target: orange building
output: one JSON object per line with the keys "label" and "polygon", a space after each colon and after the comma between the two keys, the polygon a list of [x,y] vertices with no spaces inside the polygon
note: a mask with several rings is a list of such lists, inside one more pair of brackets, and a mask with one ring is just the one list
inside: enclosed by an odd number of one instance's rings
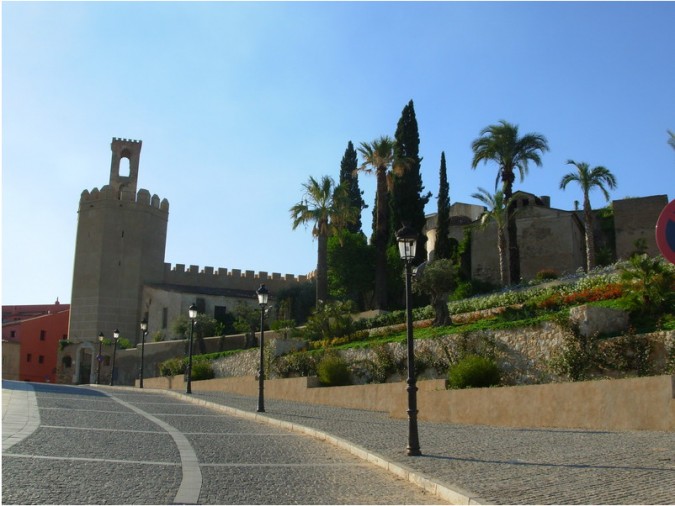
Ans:
{"label": "orange building", "polygon": [[[26,305],[2,305],[2,322],[3,324],[15,321],[19,321],[47,314],[56,313],[70,308],[70,304],[61,304],[57,298],[54,304]],[[3,331],[3,340],[5,337]]]}
{"label": "orange building", "polygon": [[[9,360],[15,361],[16,358],[5,352],[4,348],[9,348],[10,343],[15,342],[19,343],[18,379],[22,381],[43,382],[56,382],[57,354],[60,340],[67,339],[68,331],[69,309],[66,309],[31,318],[3,323],[3,378],[5,367],[9,370],[16,369],[16,364],[4,363]],[[6,341],[8,346],[4,346]]]}

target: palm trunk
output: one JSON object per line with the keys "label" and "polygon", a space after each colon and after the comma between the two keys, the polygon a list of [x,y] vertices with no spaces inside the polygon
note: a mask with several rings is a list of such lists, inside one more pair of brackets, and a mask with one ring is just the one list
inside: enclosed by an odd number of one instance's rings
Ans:
{"label": "palm trunk", "polygon": [[587,272],[590,272],[595,265],[595,249],[593,231],[593,219],[591,206],[587,195],[585,195],[584,202],[585,235],[586,249],[586,256]]}
{"label": "palm trunk", "polygon": [[513,172],[511,171],[502,175],[504,197],[507,210],[507,226],[508,246],[509,276],[508,280],[509,284],[517,284],[520,280],[520,266],[519,251],[517,243],[517,227],[515,217],[516,203],[511,201],[512,197],[512,184],[514,177]]}
{"label": "palm trunk", "polygon": [[318,308],[319,301],[326,302],[328,294],[327,263],[327,238],[324,234],[319,234],[318,237],[317,271],[316,294],[316,303]]}
{"label": "palm trunk", "polygon": [[388,209],[387,194],[386,167],[377,167],[377,197],[375,251],[375,303],[376,309],[387,309],[387,260],[386,255],[388,223]]}
{"label": "palm trunk", "polygon": [[505,286],[507,281],[506,278],[506,237],[503,228],[498,226],[497,230],[498,238],[498,251],[499,259],[500,281],[502,286]]}

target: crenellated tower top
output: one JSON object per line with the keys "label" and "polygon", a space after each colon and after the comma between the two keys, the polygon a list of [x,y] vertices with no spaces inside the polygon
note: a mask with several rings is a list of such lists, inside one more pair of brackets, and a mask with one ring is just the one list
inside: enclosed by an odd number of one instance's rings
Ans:
{"label": "crenellated tower top", "polygon": [[[138,173],[142,141],[117,138],[113,138],[111,145],[112,154],[110,178],[109,184],[117,198],[123,200],[123,195],[127,193],[135,196],[137,189]],[[122,161],[126,159],[128,163],[128,170],[122,170]]]}

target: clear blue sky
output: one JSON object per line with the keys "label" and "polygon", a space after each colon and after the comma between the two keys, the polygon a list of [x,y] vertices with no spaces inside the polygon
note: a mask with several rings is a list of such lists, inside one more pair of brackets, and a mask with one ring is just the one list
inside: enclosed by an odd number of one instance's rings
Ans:
{"label": "clear blue sky", "polygon": [[[490,164],[471,171],[471,143],[483,128],[502,119],[519,125],[521,133],[537,132],[547,136],[551,149],[516,188],[551,197],[551,206],[568,210],[582,197],[575,187],[557,190],[568,158],[608,167],[619,179],[613,198],[674,193],[675,151],[667,143],[667,129],[675,130],[675,3],[533,3],[385,3],[350,3],[2,2],[2,304],[70,302],[78,203],[81,192],[108,183],[112,136],[142,140],[139,186],[170,200],[166,262],[306,275],[316,267],[316,244],[308,229],[292,230],[288,209],[301,198],[301,185],[310,176],[337,175],[348,140],[356,144],[394,133],[402,108],[413,98],[420,132],[423,183],[434,195],[425,211],[435,213],[440,154],[445,150],[452,202],[474,202],[469,196],[480,186],[493,190],[497,167]],[[370,208],[363,212],[364,229],[369,236],[375,178],[361,175],[360,184]],[[600,193],[592,194],[593,207],[605,205]]]}

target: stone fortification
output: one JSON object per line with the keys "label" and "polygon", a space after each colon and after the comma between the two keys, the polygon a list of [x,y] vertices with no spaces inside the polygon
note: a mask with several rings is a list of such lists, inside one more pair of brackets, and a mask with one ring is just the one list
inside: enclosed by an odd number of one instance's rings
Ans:
{"label": "stone fortification", "polygon": [[[140,310],[141,288],[144,283],[160,281],[162,277],[169,210],[169,203],[145,189],[136,190],[142,141],[114,138],[111,144],[112,158],[109,182],[104,187],[83,191],[80,197],[75,252],[69,334],[71,340],[96,342],[100,331],[110,338],[114,329],[118,329],[122,336],[133,341],[138,332],[138,323],[142,317]],[[128,161],[128,168],[122,165],[123,160]]]}
{"label": "stone fortification", "polygon": [[116,193],[114,188],[109,185],[104,185],[100,190],[95,187],[91,191],[85,190],[82,193],[80,199],[80,211],[84,207],[95,205],[96,202],[108,200],[111,201],[119,201],[138,204],[140,206],[147,206],[168,213],[169,209],[169,203],[167,199],[160,200],[159,196],[155,194],[151,196],[150,192],[146,189],[142,188],[135,194],[127,189],[123,189],[120,193]]}
{"label": "stone fortification", "polygon": [[618,259],[628,259],[637,248],[637,241],[643,241],[647,253],[651,256],[658,256],[660,253],[656,244],[655,235],[655,228],[659,215],[668,202],[667,194],[645,197],[614,200],[612,204],[614,212],[614,222],[616,234],[616,254]]}
{"label": "stone fortification", "polygon": [[229,269],[221,267],[217,269],[206,265],[201,271],[199,266],[191,265],[187,267],[183,264],[176,264],[164,263],[164,271],[163,282],[167,284],[189,286],[197,286],[211,288],[227,288],[235,290],[255,290],[263,282],[269,290],[277,292],[281,289],[299,283],[305,282],[313,278],[313,273],[296,276],[292,274],[268,273],[263,271],[257,272],[251,270]]}

